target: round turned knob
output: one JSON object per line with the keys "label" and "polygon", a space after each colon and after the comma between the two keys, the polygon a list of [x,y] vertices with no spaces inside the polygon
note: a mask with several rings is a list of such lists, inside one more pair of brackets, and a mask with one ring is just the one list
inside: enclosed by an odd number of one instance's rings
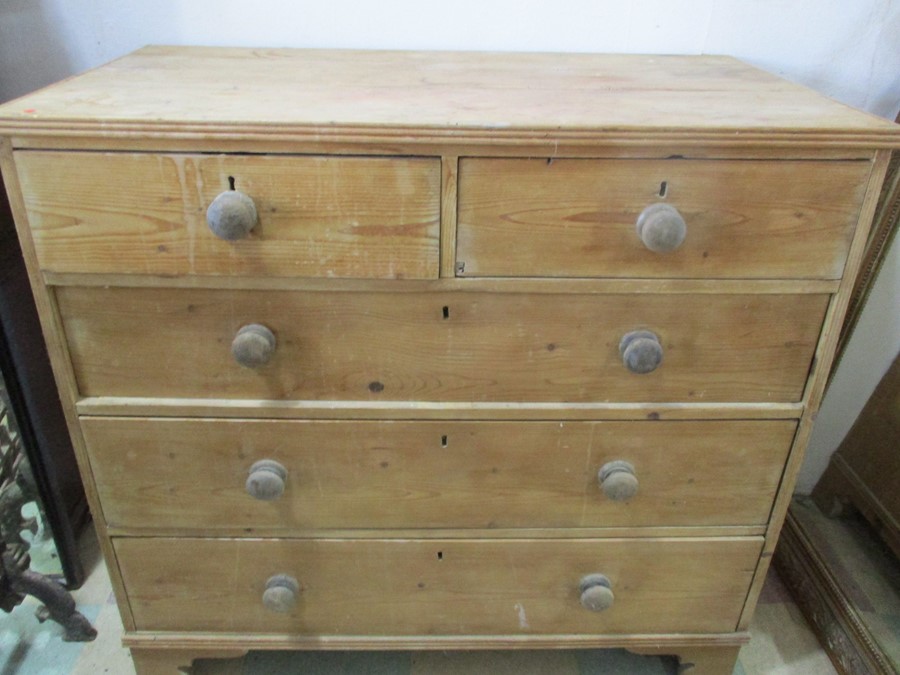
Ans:
{"label": "round turned knob", "polygon": [[251,466],[245,486],[248,494],[257,500],[269,501],[277,499],[283,495],[287,473],[285,467],[276,461],[264,459],[256,462]]}
{"label": "round turned knob", "polygon": [[598,472],[598,478],[600,487],[607,498],[613,501],[626,501],[636,495],[638,490],[638,480],[636,476],[634,467],[631,463],[620,460],[605,463]]}
{"label": "round turned knob", "polygon": [[604,574],[591,574],[582,578],[580,584],[580,601],[583,607],[591,611],[599,612],[607,609],[613,605],[614,597],[610,581]]}
{"label": "round turned knob", "polygon": [[232,342],[232,354],[237,363],[248,368],[258,368],[269,362],[274,352],[276,345],[276,338],[271,330],[260,324],[249,324],[239,329]]}
{"label": "round turned knob", "polygon": [[651,331],[639,330],[627,333],[621,340],[619,347],[620,355],[626,368],[635,374],[644,374],[652,372],[661,364],[663,357],[663,352],[658,336]]}
{"label": "round turned knob", "polygon": [[645,208],[640,214],[636,223],[637,233],[646,247],[654,252],[663,253],[676,250],[683,242],[686,236],[687,228],[685,221],[677,209],[668,204],[656,203]]}
{"label": "round turned knob", "polygon": [[219,238],[230,241],[245,238],[255,226],[257,222],[257,211],[253,200],[244,193],[234,190],[230,190],[221,193],[212,201],[207,210],[207,222],[213,233]]}
{"label": "round turned knob", "polygon": [[280,613],[290,613],[296,605],[300,590],[300,585],[296,579],[287,575],[275,575],[268,579],[263,593],[262,600],[264,607],[268,610]]}

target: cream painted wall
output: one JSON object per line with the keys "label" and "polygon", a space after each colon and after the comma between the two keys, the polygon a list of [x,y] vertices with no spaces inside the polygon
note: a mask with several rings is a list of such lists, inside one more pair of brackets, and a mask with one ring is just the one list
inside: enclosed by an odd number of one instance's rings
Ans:
{"label": "cream painted wall", "polygon": [[[99,64],[149,43],[260,46],[675,53],[731,54],[846,103],[892,119],[900,105],[900,0],[751,0],[660,0],[604,2],[596,0],[460,0],[438,3],[419,0],[381,0],[377,2],[286,0],[154,0],[4,0],[0,7],[0,100],[6,100]],[[900,346],[900,247],[895,245],[818,419],[798,490],[808,492]]]}

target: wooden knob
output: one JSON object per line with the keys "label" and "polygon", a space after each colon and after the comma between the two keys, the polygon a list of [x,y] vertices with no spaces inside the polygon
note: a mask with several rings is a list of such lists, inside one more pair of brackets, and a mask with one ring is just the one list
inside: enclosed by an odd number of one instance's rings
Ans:
{"label": "wooden knob", "polygon": [[298,581],[293,577],[286,575],[276,575],[268,578],[262,598],[263,605],[268,610],[279,613],[290,613],[297,604],[300,588]]}
{"label": "wooden knob", "polygon": [[245,486],[248,494],[257,500],[270,501],[280,498],[284,491],[287,474],[285,467],[276,461],[265,459],[256,462],[251,466]]}
{"label": "wooden knob", "polygon": [[621,340],[619,347],[620,355],[626,368],[635,374],[645,374],[653,371],[661,364],[663,357],[663,352],[658,336],[651,331],[639,330],[627,333]]}
{"label": "wooden knob", "polygon": [[638,490],[638,482],[633,465],[627,461],[616,460],[604,464],[597,473],[600,487],[607,498],[613,501],[626,501],[636,495]]}
{"label": "wooden knob", "polygon": [[677,209],[668,204],[656,203],[645,208],[640,214],[636,223],[637,233],[646,247],[654,252],[663,253],[673,251],[680,247],[686,236],[687,227],[685,221]]}
{"label": "wooden knob", "polygon": [[591,611],[599,612],[607,609],[613,605],[614,597],[610,581],[604,574],[591,574],[582,578],[580,584],[580,601],[583,607]]}
{"label": "wooden knob", "polygon": [[221,193],[212,201],[207,210],[207,223],[214,234],[219,238],[230,241],[245,238],[255,226],[257,222],[257,211],[253,200],[244,193],[234,190],[230,190]]}
{"label": "wooden knob", "polygon": [[259,368],[269,362],[275,350],[276,344],[276,338],[271,330],[260,324],[248,324],[239,329],[232,342],[232,353],[235,360],[242,366],[249,368]]}

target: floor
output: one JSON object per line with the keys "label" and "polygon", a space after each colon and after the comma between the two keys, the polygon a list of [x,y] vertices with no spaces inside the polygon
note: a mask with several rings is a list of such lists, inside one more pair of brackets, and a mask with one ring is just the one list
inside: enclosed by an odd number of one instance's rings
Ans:
{"label": "floor", "polygon": [[[196,675],[274,675],[282,673],[313,675],[547,675],[595,675],[617,673],[640,675],[661,675],[675,672],[675,664],[667,659],[636,656],[621,650],[577,650],[533,652],[424,652],[352,653],[252,652],[240,662],[198,662],[195,666]],[[120,646],[122,627],[111,592],[109,579],[91,531],[82,540],[86,568],[92,570],[85,585],[74,594],[80,611],[90,619],[100,634],[96,641],[87,644],[65,643],[59,637],[60,629],[52,624],[38,624],[33,615],[35,607],[29,600],[9,615],[0,614],[0,675],[131,675],[134,671],[128,651]],[[777,575],[770,571],[751,630],[753,638],[741,651],[734,675],[829,675],[836,672]]]}
{"label": "floor", "polygon": [[827,563],[829,570],[852,603],[859,617],[896,671],[900,673],[900,562],[878,536],[867,521],[851,509],[843,518],[827,518],[809,498],[797,497],[792,504],[792,513],[798,520],[818,552]]}

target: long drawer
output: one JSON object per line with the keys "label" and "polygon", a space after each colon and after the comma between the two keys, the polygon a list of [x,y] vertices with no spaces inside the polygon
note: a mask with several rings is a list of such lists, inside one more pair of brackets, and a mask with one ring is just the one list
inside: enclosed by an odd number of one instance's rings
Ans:
{"label": "long drawer", "polygon": [[107,522],[111,527],[223,530],[246,533],[285,532],[314,529],[623,527],[644,526],[758,525],[766,522],[796,425],[795,421],[613,422],[440,422],[205,420],[118,418],[82,418],[82,425]]}
{"label": "long drawer", "polygon": [[[484,276],[732,278],[840,278],[868,178],[870,162],[861,161],[636,160],[470,159],[460,160],[457,271],[464,276]],[[683,218],[683,244],[664,254],[647,248],[635,228],[643,209],[659,203],[675,209]]]}
{"label": "long drawer", "polygon": [[[733,632],[761,549],[762,538],[669,540],[374,540],[254,540],[139,538],[113,540],[137,629],[152,631],[196,631],[314,635],[486,635]],[[582,607],[582,579],[596,573],[606,576],[612,592],[612,605],[600,612]],[[269,590],[266,600],[287,611],[283,613],[267,608],[262,599]]]}
{"label": "long drawer", "polygon": [[[437,278],[439,257],[440,165],[439,159],[236,155],[191,155],[139,153],[90,153],[19,151],[15,155],[39,264],[43,270],[58,272],[181,275],[315,277]],[[234,241],[219,239],[207,224],[207,209],[219,194],[232,190],[246,194],[254,203],[258,220],[248,236]]]}
{"label": "long drawer", "polygon": [[[84,396],[119,396],[247,399],[602,402],[607,401],[796,401],[801,398],[828,300],[828,295],[567,295],[512,293],[461,293],[303,292],[143,288],[60,287],[55,291],[80,392]],[[235,343],[243,343],[245,326],[261,325],[272,332],[264,366],[245,368],[232,357]],[[626,368],[622,340],[640,329],[653,335],[627,345],[640,357]],[[651,372],[641,355],[661,358]],[[645,370],[641,375],[628,369],[635,365]]]}

